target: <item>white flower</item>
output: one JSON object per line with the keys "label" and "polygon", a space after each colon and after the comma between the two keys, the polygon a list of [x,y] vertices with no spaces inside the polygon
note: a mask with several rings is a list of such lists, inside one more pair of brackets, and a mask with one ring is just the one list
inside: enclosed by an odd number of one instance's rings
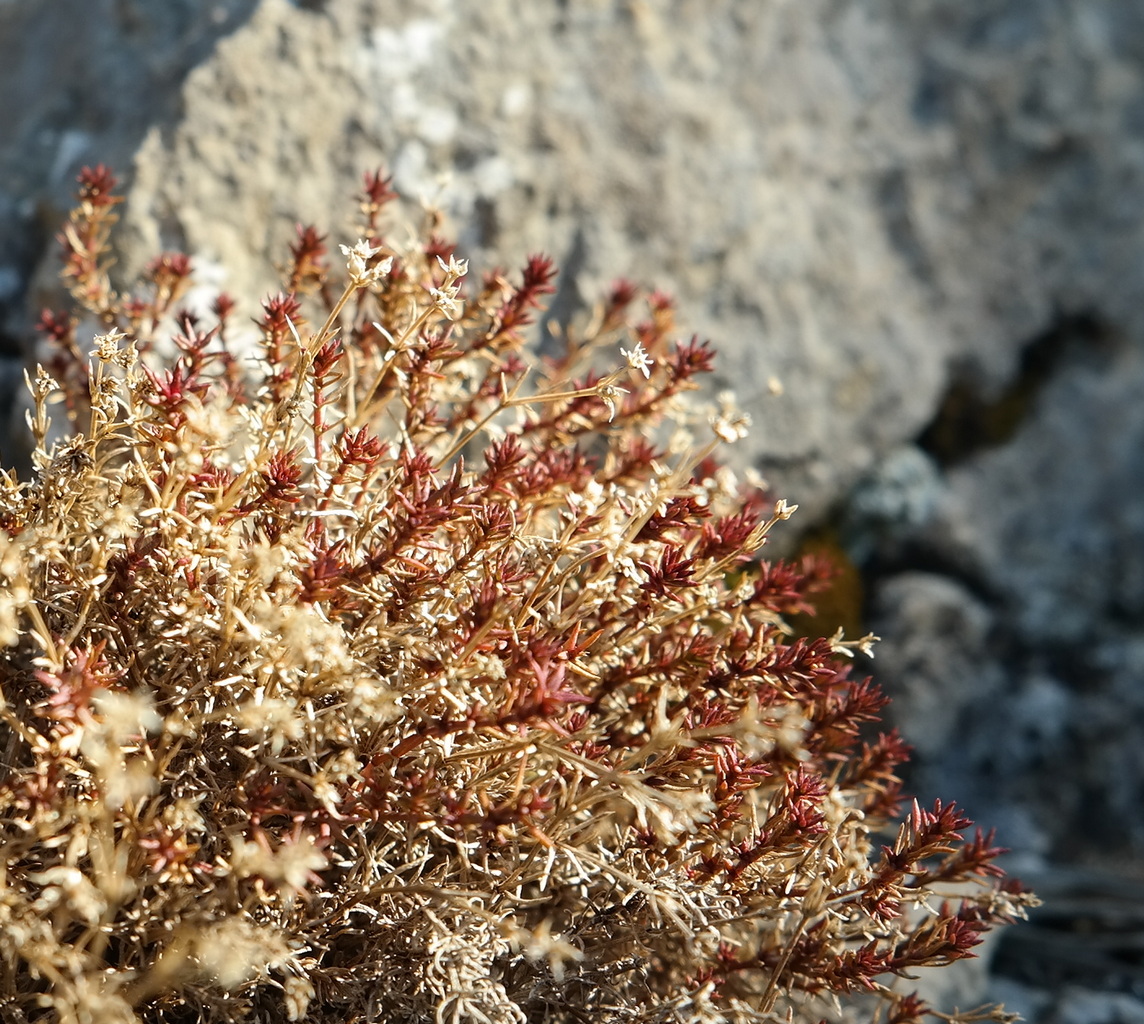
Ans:
{"label": "white flower", "polygon": [[309,1005],[316,993],[314,986],[306,977],[292,975],[288,975],[283,983],[284,999],[287,1011],[287,1019],[292,1022],[304,1020]]}
{"label": "white flower", "polygon": [[569,961],[576,962],[583,960],[584,954],[561,934],[552,932],[552,920],[545,919],[534,929],[530,931],[519,928],[513,928],[511,939],[529,961],[536,962],[547,959],[553,976],[558,983],[563,980],[565,963]]}
{"label": "white flower", "polygon": [[650,368],[655,364],[643,348],[642,343],[637,341],[634,349],[630,350],[621,347],[621,354],[625,357],[628,367],[643,374],[645,378],[650,378]]}
{"label": "white flower", "polygon": [[566,502],[575,514],[587,517],[593,516],[604,506],[608,496],[608,492],[605,487],[593,478],[587,482],[582,492],[571,492],[566,497]]}
{"label": "white flower", "polygon": [[435,305],[447,319],[455,321],[462,315],[463,306],[458,297],[458,289],[453,286],[445,286],[439,289],[435,288],[430,289]]}
{"label": "white flower", "polygon": [[44,888],[31,908],[42,915],[62,904],[66,906],[83,922],[93,926],[99,921],[107,909],[107,898],[80,870],[70,866],[58,865],[41,872],[28,874],[29,879]]}
{"label": "white flower", "polygon": [[758,470],[753,467],[746,467],[743,472],[745,483],[749,486],[757,490],[769,490],[770,486],[765,478]]}
{"label": "white flower", "polygon": [[103,362],[114,362],[119,352],[119,342],[128,336],[117,328],[116,328],[106,334],[96,335],[94,339],[94,350],[98,359]]}
{"label": "white flower", "polygon": [[161,729],[164,720],[155,710],[153,700],[149,694],[139,691],[127,693],[100,689],[93,697],[92,701],[101,718],[100,729],[113,743],[124,743],[133,737],[144,734],[154,734]]}
{"label": "white flower", "polygon": [[468,260],[457,260],[454,256],[450,255],[448,263],[443,260],[441,256],[437,256],[437,260],[440,266],[453,281],[468,274]]}
{"label": "white flower", "polygon": [[352,248],[344,244],[338,246],[347,258],[347,268],[352,278],[359,279],[366,274],[368,261],[379,252],[379,248],[370,246],[365,240],[360,240]]}
{"label": "white flower", "polygon": [[774,517],[779,520],[789,520],[797,510],[799,506],[796,504],[788,505],[786,499],[779,499],[776,503],[774,509]]}
{"label": "white flower", "polygon": [[388,257],[371,267],[368,262],[381,251],[379,247],[370,246],[365,240],[360,240],[352,247],[344,245],[338,246],[347,258],[347,269],[352,284],[359,286],[367,286],[378,281],[390,272],[394,258]]}
{"label": "white flower", "polygon": [[269,736],[271,753],[276,757],[280,754],[287,741],[299,739],[304,733],[303,721],[297,716],[297,707],[291,702],[275,698],[265,698],[259,693],[254,699],[239,706],[234,720],[243,732],[256,736]]}
{"label": "white flower", "polygon": [[37,364],[37,370],[34,384],[25,369],[25,379],[29,388],[38,399],[61,389],[59,383],[46,371],[42,365]]}
{"label": "white flower", "polygon": [[609,410],[609,423],[614,419],[616,412],[616,404],[620,399],[620,395],[628,393],[627,389],[622,388],[605,381],[597,385],[595,390],[597,396],[602,400]]}
{"label": "white flower", "polygon": [[725,391],[718,395],[720,411],[710,422],[717,437],[729,444],[747,437],[752,418],[746,413],[738,409],[733,392]]}
{"label": "white flower", "polygon": [[695,438],[693,433],[685,427],[677,427],[671,434],[667,443],[666,452],[672,455],[684,455],[695,448]]}

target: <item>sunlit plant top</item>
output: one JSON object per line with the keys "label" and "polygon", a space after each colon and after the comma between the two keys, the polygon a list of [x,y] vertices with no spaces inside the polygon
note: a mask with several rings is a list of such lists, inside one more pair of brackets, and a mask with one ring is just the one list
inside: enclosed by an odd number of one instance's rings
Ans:
{"label": "sunlit plant top", "polygon": [[[985,929],[1018,915],[1029,899],[992,864],[999,851],[950,804],[899,812],[903,741],[875,726],[886,698],[849,666],[874,638],[795,638],[787,624],[829,575],[822,564],[761,559],[768,533],[795,509],[719,459],[750,425],[728,395],[708,404],[695,382],[714,365],[708,343],[678,336],[671,299],[620,281],[589,317],[535,349],[532,328],[556,274],[547,258],[531,257],[520,276],[493,271],[476,283],[431,218],[419,237],[397,221],[395,195],[383,174],[367,176],[358,241],[333,250],[313,228],[299,229],[280,293],[262,302],[254,343],[236,300],[219,294],[208,316],[181,307],[193,268],[181,253],[156,258],[141,289],[127,295],[108,283],[115,181],[100,167],[86,172],[62,241],[73,308],[43,314],[43,364],[31,377],[35,478],[0,480],[0,844],[0,1015],[5,1020],[204,1022],[701,1022],[841,1019],[857,998],[868,1020],[906,1024],[933,1012],[911,993],[910,971],[969,957]],[[989,1007],[946,1020],[1007,1020]]]}

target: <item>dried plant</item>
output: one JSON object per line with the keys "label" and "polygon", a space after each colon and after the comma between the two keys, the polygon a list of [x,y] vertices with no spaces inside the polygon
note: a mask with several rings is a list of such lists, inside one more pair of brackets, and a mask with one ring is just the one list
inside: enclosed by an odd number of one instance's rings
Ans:
{"label": "dried plant", "polygon": [[[982,932],[1021,913],[1029,898],[997,871],[992,837],[962,838],[968,822],[951,806],[914,807],[898,825],[900,738],[870,731],[885,701],[874,684],[851,677],[848,658],[874,638],[793,638],[783,616],[805,610],[822,567],[760,560],[767,533],[794,509],[737,480],[716,458],[748,425],[727,398],[710,410],[689,393],[714,359],[706,342],[676,340],[671,300],[622,283],[538,370],[528,364],[527,332],[555,278],[547,258],[530,259],[518,284],[497,272],[466,289],[467,264],[428,227],[419,241],[395,242],[391,183],[380,174],[366,178],[361,236],[334,268],[318,232],[300,229],[284,278],[288,290],[264,301],[252,345],[225,294],[199,318],[179,306],[192,268],[179,253],[157,258],[137,295],[116,292],[108,277],[115,181],[103,167],[87,171],[63,240],[73,311],[43,315],[47,360],[32,379],[35,480],[0,479],[0,752],[0,1019],[6,1022],[470,1021],[665,1022],[841,1019],[856,999],[869,1019],[904,1024],[933,1012],[909,992],[910,970],[969,957]],[[945,1020],[1009,1019],[988,1008]]]}

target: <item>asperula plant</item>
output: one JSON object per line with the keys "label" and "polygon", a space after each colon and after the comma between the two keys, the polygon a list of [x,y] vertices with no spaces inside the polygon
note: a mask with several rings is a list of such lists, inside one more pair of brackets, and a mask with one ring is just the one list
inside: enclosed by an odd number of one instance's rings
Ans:
{"label": "asperula plant", "polygon": [[719,460],[749,424],[727,397],[711,405],[696,385],[715,357],[707,342],[678,337],[672,300],[620,281],[593,312],[536,351],[530,331],[556,276],[550,260],[532,256],[519,276],[492,270],[478,284],[431,219],[421,232],[397,230],[395,194],[383,173],[366,176],[357,241],[334,248],[312,228],[299,229],[279,293],[263,301],[252,331],[226,294],[197,314],[181,305],[193,267],[185,254],[162,254],[133,293],[113,288],[108,271],[118,197],[103,167],[81,174],[79,202],[62,235],[71,308],[44,313],[41,365],[29,376],[34,473],[0,478],[0,952],[0,1015],[5,1021],[118,1022],[732,1022],[843,1019],[853,1006],[880,1022],[1009,1020],[1000,1009],[943,1015],[912,993],[910,971],[970,957],[984,930],[1021,915],[1031,898],[995,867],[998,849],[950,804],[901,809],[902,739],[876,727],[884,695],[851,671],[851,656],[874,638],[794,636],[787,620],[806,609],[827,575],[821,563],[763,559],[766,536],[795,510]]}

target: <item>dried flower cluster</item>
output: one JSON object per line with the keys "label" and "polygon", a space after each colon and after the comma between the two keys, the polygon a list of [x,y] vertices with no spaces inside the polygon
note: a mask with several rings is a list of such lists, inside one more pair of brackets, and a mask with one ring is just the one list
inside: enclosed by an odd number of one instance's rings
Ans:
{"label": "dried flower cluster", "polygon": [[[907,1024],[931,1013],[901,980],[914,968],[966,958],[989,926],[1020,914],[1026,898],[996,870],[991,837],[962,838],[968,822],[951,806],[915,807],[897,826],[902,741],[870,730],[885,698],[849,673],[848,655],[872,640],[793,638],[782,617],[805,609],[822,567],[758,559],[768,531],[794,509],[738,482],[715,455],[749,425],[728,397],[708,411],[687,394],[714,359],[706,343],[676,340],[671,300],[622,283],[538,373],[525,362],[526,334],[555,278],[547,258],[530,259],[518,284],[496,272],[472,286],[452,246],[427,230],[421,242],[395,242],[389,180],[367,177],[361,237],[336,268],[319,233],[300,229],[280,293],[263,302],[253,346],[225,294],[201,317],[180,309],[192,267],[180,253],[159,257],[137,295],[114,291],[106,269],[117,200],[112,177],[101,167],[81,175],[80,202],[63,235],[73,311],[43,315],[49,357],[31,380],[36,470],[32,483],[0,478],[0,1020],[84,1022],[715,1022],[837,1019],[854,998],[885,1024]],[[988,1009],[947,1020],[1007,1019]]]}

